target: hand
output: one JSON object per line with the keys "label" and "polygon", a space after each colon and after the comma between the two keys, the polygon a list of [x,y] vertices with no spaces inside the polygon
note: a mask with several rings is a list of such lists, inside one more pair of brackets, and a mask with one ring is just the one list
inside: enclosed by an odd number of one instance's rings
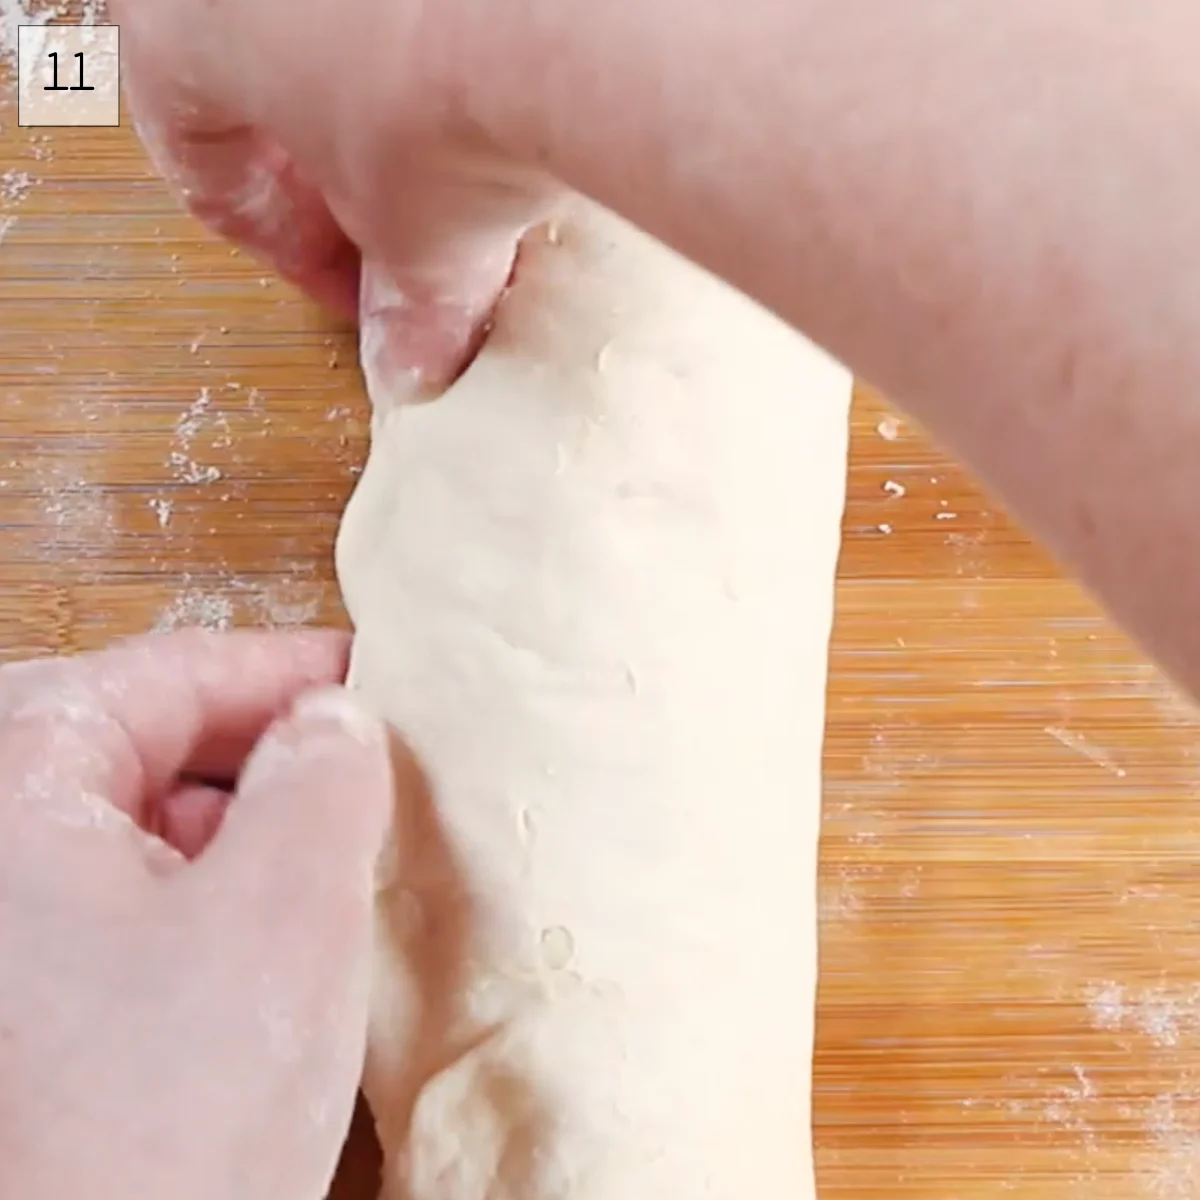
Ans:
{"label": "hand", "polygon": [[366,265],[361,292],[365,365],[380,378],[377,393],[438,394],[467,363],[511,271],[519,236],[539,214],[549,189],[539,174],[511,162],[484,138],[469,114],[471,5],[401,0],[113,0],[114,18],[121,23],[133,117],[152,158],[196,214],[221,233],[256,252],[319,299],[353,315],[360,307],[360,260]]}
{"label": "hand", "polygon": [[0,668],[0,1195],[33,1198],[71,1196],[318,1200],[326,1194],[350,1120],[364,1055],[374,865],[391,811],[391,775],[385,730],[331,684],[344,673],[346,641],[338,635],[183,634],[140,639],[101,655]]}

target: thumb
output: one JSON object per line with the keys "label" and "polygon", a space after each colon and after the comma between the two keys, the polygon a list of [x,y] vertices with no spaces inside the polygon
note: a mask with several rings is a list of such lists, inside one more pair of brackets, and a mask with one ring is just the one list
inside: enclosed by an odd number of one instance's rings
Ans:
{"label": "thumb", "polygon": [[202,910],[200,953],[215,975],[199,993],[225,1008],[247,1087],[260,1090],[252,1105],[262,1124],[248,1133],[248,1142],[285,1148],[283,1155],[261,1157],[265,1175],[255,1177],[246,1195],[324,1195],[348,1128],[364,1057],[371,976],[375,866],[391,816],[393,784],[387,727],[364,711],[344,689],[335,688],[302,694],[288,715],[269,728],[248,759],[219,833],[192,868],[176,877],[194,883],[190,904]]}
{"label": "thumb", "polygon": [[264,921],[264,934],[273,939],[285,929],[302,930],[308,946],[328,947],[363,923],[372,906],[376,863],[392,818],[394,787],[387,726],[367,712],[344,688],[328,688],[306,693],[296,701],[290,713],[271,726],[248,758],[219,834],[193,870],[209,877],[246,917]]}
{"label": "thumb", "polygon": [[502,233],[489,243],[481,238],[473,245],[471,254],[400,272],[386,270],[372,260],[363,261],[359,307],[361,360],[375,416],[382,416],[395,403],[418,403],[438,398],[466,369],[485,340],[493,312],[512,275],[520,230]]}

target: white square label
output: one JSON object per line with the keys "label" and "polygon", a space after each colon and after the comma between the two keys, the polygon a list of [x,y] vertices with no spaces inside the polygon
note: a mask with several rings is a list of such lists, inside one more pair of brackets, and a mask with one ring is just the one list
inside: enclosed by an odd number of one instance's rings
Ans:
{"label": "white square label", "polygon": [[119,26],[23,25],[18,28],[18,124],[23,127],[116,126],[120,124]]}

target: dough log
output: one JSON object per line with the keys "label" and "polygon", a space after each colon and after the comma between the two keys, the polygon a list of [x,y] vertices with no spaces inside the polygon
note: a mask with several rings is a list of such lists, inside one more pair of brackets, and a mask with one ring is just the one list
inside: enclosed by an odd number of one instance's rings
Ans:
{"label": "dough log", "polygon": [[396,406],[371,382],[376,413],[372,454],[340,534],[339,573],[357,633],[352,680],[411,742],[429,781],[423,804],[402,819],[379,896],[379,966],[365,1085],[385,1151],[388,1200],[811,1200],[810,1095],[816,956],[816,866],[827,649],[844,489],[850,375],[768,313],[606,212],[579,201],[529,239],[485,350],[445,397],[427,406]]}

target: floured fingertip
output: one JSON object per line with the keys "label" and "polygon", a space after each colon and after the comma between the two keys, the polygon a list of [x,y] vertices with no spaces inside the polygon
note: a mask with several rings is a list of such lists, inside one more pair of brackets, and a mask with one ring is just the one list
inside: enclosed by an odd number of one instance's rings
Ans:
{"label": "floured fingertip", "polygon": [[333,722],[360,745],[371,747],[384,745],[388,739],[385,724],[372,714],[344,688],[334,687],[313,690],[300,696],[293,706],[292,716],[298,722],[317,721]]}

